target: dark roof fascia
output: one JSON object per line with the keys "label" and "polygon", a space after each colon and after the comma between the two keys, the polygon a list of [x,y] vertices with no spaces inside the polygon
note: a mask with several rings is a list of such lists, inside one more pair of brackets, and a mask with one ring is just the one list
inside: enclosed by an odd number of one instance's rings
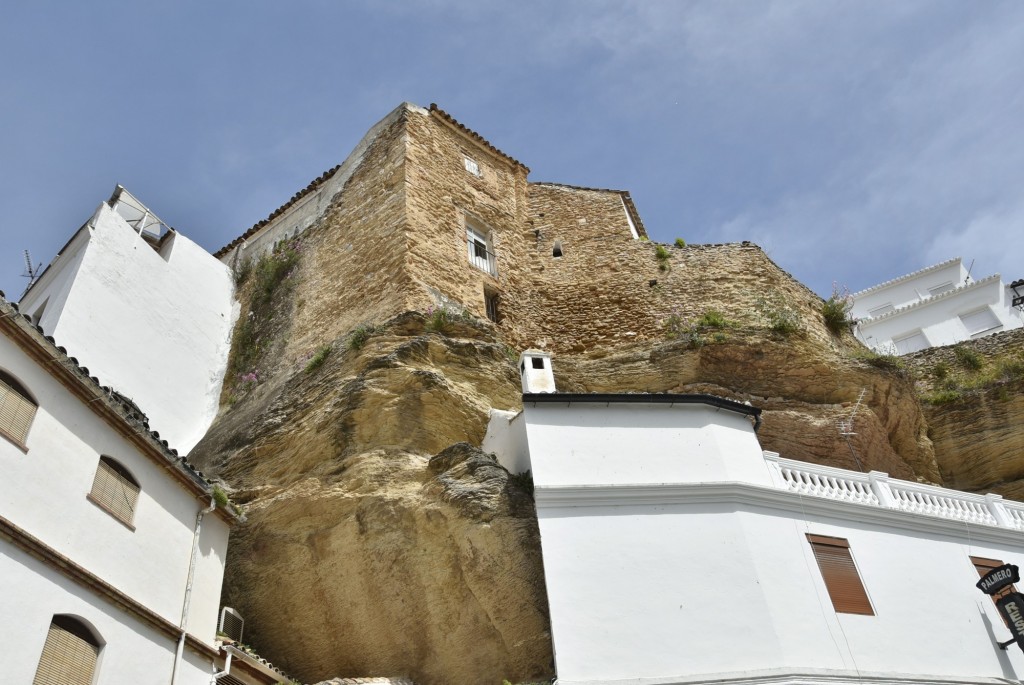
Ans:
{"label": "dark roof fascia", "polygon": [[707,394],[631,393],[523,393],[523,404],[532,403],[570,404],[575,403],[606,404],[702,404],[732,411],[759,419],[762,412],[760,408],[713,395]]}
{"label": "dark roof fascia", "polygon": [[306,187],[296,193],[286,202],[275,210],[266,218],[256,223],[239,236],[212,254],[218,259],[226,254],[233,248],[246,240],[280,216],[300,200],[319,188],[339,170],[342,165],[338,164],[311,181]]}
{"label": "dark roof fascia", "polygon": [[445,111],[439,108],[436,103],[431,103],[429,107],[429,112],[437,116],[467,136],[472,140],[494,154],[515,166],[522,168],[528,174],[530,170],[527,166],[496,147],[479,134],[461,123]]}

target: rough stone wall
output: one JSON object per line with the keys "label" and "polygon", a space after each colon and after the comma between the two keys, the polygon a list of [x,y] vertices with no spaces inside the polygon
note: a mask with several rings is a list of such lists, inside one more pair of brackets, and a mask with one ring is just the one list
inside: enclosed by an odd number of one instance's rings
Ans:
{"label": "rough stone wall", "polygon": [[298,271],[296,289],[301,294],[295,299],[290,332],[283,355],[284,360],[302,359],[314,350],[341,337],[363,322],[386,320],[407,308],[411,283],[407,266],[406,168],[405,115],[396,119],[365,152],[363,160],[322,217],[302,237],[302,262]]}
{"label": "rough stone wall", "polygon": [[[486,318],[484,291],[485,287],[502,294],[502,304],[515,302],[510,294],[522,290],[527,282],[523,277],[528,256],[524,247],[522,234],[526,219],[526,169],[483,147],[436,115],[424,110],[412,111],[408,120],[407,201],[409,244],[408,266],[413,280],[421,286],[414,294],[414,308],[425,308],[449,300],[482,319]],[[469,263],[466,229],[467,218],[490,230],[497,261],[497,277],[493,276]],[[482,176],[478,177],[465,170],[464,157],[470,157],[479,165]],[[512,309],[507,309],[504,319],[513,318]]]}
{"label": "rough stone wall", "polygon": [[[768,307],[790,306],[796,310],[808,335],[822,345],[833,348],[839,341],[824,326],[820,311],[820,298],[772,262],[758,246],[748,243],[718,245],[664,246],[670,257],[662,262],[656,256],[657,244],[632,238],[619,193],[531,183],[529,191],[532,228],[541,232],[532,246],[532,281],[528,295],[529,305],[521,320],[515,322],[514,335],[525,344],[542,344],[556,351],[581,352],[601,346],[664,338],[664,320],[673,313],[692,321],[713,308],[738,324],[765,325],[756,303],[763,299]],[[564,255],[556,259],[552,254],[555,241],[560,241]]]}

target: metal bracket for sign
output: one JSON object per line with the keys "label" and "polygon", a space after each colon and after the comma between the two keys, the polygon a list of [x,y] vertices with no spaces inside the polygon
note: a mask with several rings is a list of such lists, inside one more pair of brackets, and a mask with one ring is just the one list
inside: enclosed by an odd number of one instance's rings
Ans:
{"label": "metal bracket for sign", "polygon": [[1017,638],[1013,638],[1004,642],[997,642],[998,645],[1001,650],[1006,651],[1009,646],[1017,642]]}

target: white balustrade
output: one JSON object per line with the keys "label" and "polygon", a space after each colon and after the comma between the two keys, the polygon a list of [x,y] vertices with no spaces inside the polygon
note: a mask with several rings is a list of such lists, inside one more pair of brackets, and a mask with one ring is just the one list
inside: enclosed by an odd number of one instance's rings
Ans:
{"label": "white balustrade", "polygon": [[1003,500],[999,495],[979,495],[889,478],[886,473],[874,472],[866,474],[780,458],[777,454],[765,451],[764,456],[777,487],[804,495],[891,509],[917,514],[977,524],[1024,530],[1024,504]]}

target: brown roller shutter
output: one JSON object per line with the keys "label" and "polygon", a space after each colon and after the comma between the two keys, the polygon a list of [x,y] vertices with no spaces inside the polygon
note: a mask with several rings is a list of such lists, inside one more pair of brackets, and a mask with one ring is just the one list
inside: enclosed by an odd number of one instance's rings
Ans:
{"label": "brown roller shutter", "polygon": [[866,615],[875,615],[854,563],[847,539],[808,534],[807,536],[834,607],[836,613],[848,613]]}
{"label": "brown roller shutter", "polygon": [[23,446],[26,442],[30,426],[36,412],[37,406],[27,395],[16,381],[6,373],[0,372],[0,430]]}
{"label": "brown roller shutter", "polygon": [[94,639],[80,623],[69,617],[56,616],[51,623],[34,680],[32,685],[91,685],[99,651]]}
{"label": "brown roller shutter", "polygon": [[109,457],[102,456],[96,471],[90,496],[98,504],[125,523],[132,524],[140,489],[128,471],[118,463]]}

